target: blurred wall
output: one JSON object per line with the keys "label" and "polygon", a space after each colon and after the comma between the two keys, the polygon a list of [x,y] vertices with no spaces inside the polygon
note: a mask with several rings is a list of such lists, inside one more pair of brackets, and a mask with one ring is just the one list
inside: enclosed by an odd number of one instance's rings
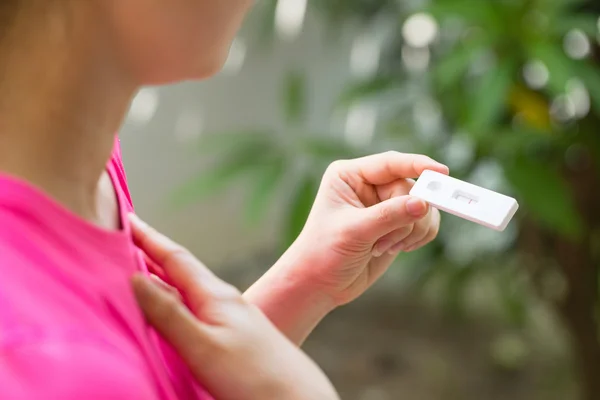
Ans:
{"label": "blurred wall", "polygon": [[283,131],[284,125],[280,104],[281,84],[287,72],[296,67],[306,71],[310,80],[310,108],[308,125],[310,129],[327,129],[330,125],[331,108],[335,97],[348,75],[351,40],[351,34],[332,37],[330,41],[324,40],[327,36],[309,15],[302,33],[296,39],[289,41],[277,41],[272,45],[261,46],[248,34],[256,30],[248,25],[240,35],[241,43],[247,43],[246,48],[238,42],[233,48],[228,67],[218,76],[204,82],[182,84],[168,87],[144,89],[136,98],[121,134],[121,140],[129,181],[137,210],[140,215],[161,230],[190,248],[208,265],[216,267],[222,264],[244,260],[257,251],[271,246],[277,233],[277,212],[273,213],[270,221],[257,230],[245,227],[239,211],[243,198],[243,190],[233,190],[182,209],[175,209],[167,199],[177,187],[196,172],[207,167],[208,161],[194,151],[198,136],[265,126]]}

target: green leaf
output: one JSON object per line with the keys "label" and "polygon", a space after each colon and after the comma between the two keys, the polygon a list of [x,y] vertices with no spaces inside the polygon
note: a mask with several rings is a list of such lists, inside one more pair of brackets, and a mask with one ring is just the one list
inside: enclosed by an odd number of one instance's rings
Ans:
{"label": "green leaf", "polygon": [[200,154],[208,154],[213,155],[216,153],[236,151],[247,146],[254,148],[262,146],[265,149],[270,149],[277,148],[278,144],[278,137],[271,132],[264,130],[257,130],[251,130],[232,132],[222,132],[207,134],[198,142],[198,147]]}
{"label": "green leaf", "polygon": [[483,133],[477,137],[477,143],[484,153],[489,154],[497,158],[505,159],[512,158],[516,155],[521,154],[530,149],[552,146],[557,144],[557,137],[547,132],[540,132],[534,129],[513,129],[509,130],[492,132],[487,132]]}
{"label": "green leaf", "polygon": [[352,83],[342,92],[338,101],[341,106],[347,107],[357,101],[363,100],[366,98],[377,96],[385,92],[396,88],[402,85],[403,81],[400,77],[394,76],[378,75],[372,78]]}
{"label": "green leaf", "polygon": [[286,211],[287,219],[285,223],[283,239],[283,244],[286,248],[294,242],[302,230],[312,207],[318,189],[319,183],[317,179],[312,174],[305,174],[298,183],[288,208]]}
{"label": "green leaf", "polygon": [[556,17],[552,24],[552,28],[555,33],[556,34],[561,36],[566,34],[570,31],[574,29],[580,30],[590,37],[595,38],[598,33],[598,15],[578,14],[574,14],[572,15],[563,15]]}
{"label": "green leaf", "polygon": [[596,112],[600,113],[600,75],[595,65],[586,60],[574,60],[568,57],[560,47],[546,43],[536,45],[532,50],[532,55],[545,63],[549,71],[549,79],[548,86],[553,95],[557,96],[565,93],[567,84],[572,78],[580,78],[586,86],[592,99],[592,103],[595,108]]}
{"label": "green leaf", "polygon": [[263,45],[269,44],[272,40],[274,38],[275,16],[278,0],[264,0],[255,8],[255,12],[259,13],[257,26],[259,27],[258,32],[259,43]]}
{"label": "green leaf", "polygon": [[425,8],[425,11],[431,14],[438,19],[444,19],[450,17],[456,17],[473,24],[489,27],[491,24],[496,25],[498,21],[498,17],[490,3],[494,2],[478,2],[475,7],[472,0],[439,0],[433,2]]}
{"label": "green leaf", "polygon": [[553,21],[560,18],[573,14],[575,10],[580,10],[582,6],[589,2],[589,0],[538,0],[540,7],[544,12],[553,17]]}
{"label": "green leaf", "polygon": [[306,94],[306,83],[304,75],[298,72],[290,72],[285,80],[284,103],[284,110],[285,116],[288,122],[294,124],[298,124],[305,115],[307,103]]}
{"label": "green leaf", "polygon": [[481,40],[481,38],[459,45],[447,53],[447,55],[439,59],[432,69],[433,76],[435,81],[441,90],[446,90],[450,87],[456,85],[466,74],[471,63],[476,55],[481,51],[488,47],[489,43],[487,40]]}
{"label": "green leaf", "polygon": [[258,175],[251,192],[245,208],[246,214],[246,219],[250,225],[256,225],[265,215],[271,200],[278,188],[285,174],[285,163],[283,157],[257,170]]}
{"label": "green leaf", "polygon": [[549,71],[549,76],[548,87],[552,93],[552,94],[556,96],[564,94],[567,82],[576,75],[572,67],[572,60],[569,59],[560,46],[558,46],[552,43],[543,42],[539,42],[530,48],[530,55],[532,59],[538,59],[545,64]]}
{"label": "green leaf", "polygon": [[349,159],[366,155],[364,153],[350,146],[344,141],[340,139],[325,135],[315,136],[317,135],[312,135],[301,138],[298,144],[298,147],[312,158],[315,158],[321,161],[330,162],[341,159]]}
{"label": "green leaf", "polygon": [[202,172],[178,189],[173,195],[172,200],[175,206],[184,206],[208,196],[216,193],[232,183],[232,181],[244,174],[252,171],[267,162],[269,155],[265,153],[262,146],[245,146],[237,149],[220,161],[212,169]]}
{"label": "green leaf", "polygon": [[600,114],[600,74],[597,67],[593,65],[586,61],[580,61],[574,68],[577,75],[584,83],[589,93],[594,108],[596,113]]}
{"label": "green leaf", "polygon": [[530,158],[522,157],[516,157],[511,164],[504,166],[505,176],[517,192],[519,201],[523,203],[529,213],[540,223],[558,234],[571,239],[578,239],[582,232],[584,224],[577,210],[569,188],[555,167],[536,162]]}
{"label": "green leaf", "polygon": [[505,111],[507,103],[507,98],[513,82],[513,75],[515,71],[514,63],[509,60],[503,62],[496,68],[492,68],[484,75],[473,93],[472,100],[472,104],[468,111],[467,125],[470,130],[476,133],[489,128],[495,123],[500,115]]}

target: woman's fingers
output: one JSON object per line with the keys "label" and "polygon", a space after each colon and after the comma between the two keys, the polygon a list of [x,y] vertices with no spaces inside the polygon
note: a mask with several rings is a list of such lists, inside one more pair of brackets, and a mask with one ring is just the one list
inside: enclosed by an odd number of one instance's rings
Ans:
{"label": "woman's fingers", "polygon": [[386,200],[367,208],[358,210],[356,220],[351,228],[358,231],[364,236],[364,240],[375,241],[392,232],[405,226],[415,223],[427,215],[429,205],[427,203],[417,198],[410,196],[400,196]]}
{"label": "woman's fingers", "polygon": [[414,227],[410,235],[405,238],[394,247],[393,252],[397,252],[402,251],[408,248],[424,239],[428,233],[432,222],[432,212],[430,207],[430,210],[424,218],[415,223]]}
{"label": "woman's fingers", "polygon": [[396,197],[408,195],[415,183],[414,179],[398,179],[396,180],[384,185],[374,186],[377,193],[377,197],[382,201],[384,201],[394,197]]}
{"label": "woman's fingers", "polygon": [[[437,235],[440,219],[438,210],[429,207],[429,211],[426,216],[418,220],[414,223],[397,229],[379,239],[373,248],[373,256],[378,257],[386,253],[394,255],[402,251],[407,251],[416,249],[426,244],[435,238]],[[413,187],[415,182],[411,179],[399,179],[384,185],[376,187],[377,191],[378,197],[384,201],[388,199],[407,195]]]}
{"label": "woman's fingers", "polygon": [[406,239],[402,244],[400,251],[408,252],[416,250],[424,246],[432,241],[436,238],[439,231],[440,222],[441,218],[438,209],[432,208],[430,220],[426,226],[426,230],[424,235],[420,235],[416,237],[410,237]]}
{"label": "woman's fingers", "polygon": [[239,291],[232,286],[220,280],[188,251],[184,248],[158,232],[136,216],[131,213],[130,218],[132,229],[133,239],[140,249],[145,252],[148,257],[161,268],[168,283],[172,285],[181,292],[192,311],[200,317],[200,309],[205,303],[215,299],[221,299],[235,297],[240,295]]}
{"label": "woman's fingers", "polygon": [[[195,317],[176,295],[157,284],[151,278],[138,274],[132,278],[132,286],[137,301],[148,323],[156,329],[162,337],[174,347],[178,354],[182,356],[188,364],[192,366],[205,360],[201,355],[207,350],[211,343],[204,326]],[[198,368],[192,368],[193,372]]]}
{"label": "woman's fingers", "polygon": [[393,246],[407,238],[411,233],[415,225],[413,224],[409,224],[394,231],[386,235],[377,241],[373,248],[373,252],[372,253],[374,257],[379,257],[384,254],[390,252]]}
{"label": "woman's fingers", "polygon": [[[184,248],[150,226],[134,214],[130,214],[129,217],[131,224],[133,240],[149,259],[159,267],[164,269],[165,274],[171,275],[171,272],[179,272],[183,274],[189,274],[193,275],[202,274],[212,275],[212,272],[205,267],[197,260]],[[185,258],[185,262],[181,261]]]}
{"label": "woman's fingers", "polygon": [[392,151],[359,158],[354,160],[342,162],[339,166],[340,172],[349,173],[355,173],[359,175],[365,183],[373,185],[384,185],[401,178],[418,178],[424,170],[433,170],[445,174],[449,173],[448,167],[424,155],[408,154]]}

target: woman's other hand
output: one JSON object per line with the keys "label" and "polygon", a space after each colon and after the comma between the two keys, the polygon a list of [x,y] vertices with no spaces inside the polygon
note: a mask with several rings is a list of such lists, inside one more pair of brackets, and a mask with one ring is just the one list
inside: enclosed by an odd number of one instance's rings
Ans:
{"label": "woman's other hand", "polygon": [[216,399],[223,400],[287,399],[300,400],[322,399],[326,400],[339,398],[327,377],[312,360],[286,338],[263,314],[259,309],[245,301],[240,292],[234,287],[220,280],[194,257],[191,253],[154,230],[136,217],[131,217],[134,241],[151,261],[158,266],[171,287],[160,281],[140,275],[134,277],[133,286],[136,298],[147,320],[176,350],[187,364],[196,378]]}

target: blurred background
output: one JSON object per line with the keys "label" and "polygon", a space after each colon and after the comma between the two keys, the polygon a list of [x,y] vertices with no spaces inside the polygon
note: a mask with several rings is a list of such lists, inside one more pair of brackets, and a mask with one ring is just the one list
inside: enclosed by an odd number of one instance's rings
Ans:
{"label": "blurred background", "polygon": [[223,72],[209,81],[141,91],[134,101],[121,137],[126,165],[138,213],[162,230],[191,249],[223,278],[245,289],[267,269],[301,230],[321,176],[330,161],[389,150],[424,153],[449,165],[453,176],[517,197],[522,207],[506,232],[498,233],[444,214],[439,240],[416,253],[402,254],[386,276],[360,300],[329,315],[306,344],[306,349],[330,375],[344,399],[353,400],[600,399],[600,125],[599,2],[585,0],[260,0],[234,45]]}

